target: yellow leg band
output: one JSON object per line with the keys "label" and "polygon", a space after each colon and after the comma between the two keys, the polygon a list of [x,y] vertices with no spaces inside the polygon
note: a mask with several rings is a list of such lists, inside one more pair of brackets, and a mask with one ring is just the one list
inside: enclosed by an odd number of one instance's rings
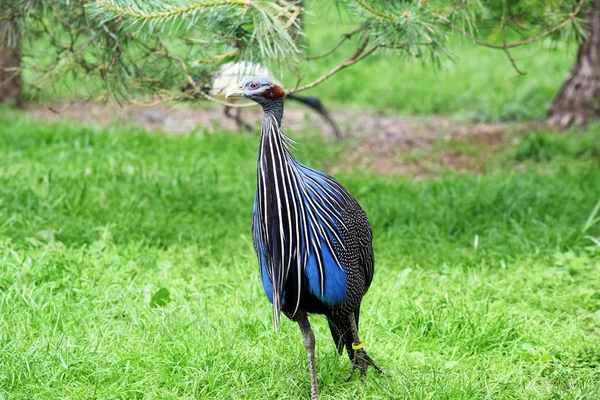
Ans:
{"label": "yellow leg band", "polygon": [[352,349],[355,350],[359,350],[363,348],[364,346],[364,341],[363,343],[362,341],[357,344],[353,342],[352,345]]}

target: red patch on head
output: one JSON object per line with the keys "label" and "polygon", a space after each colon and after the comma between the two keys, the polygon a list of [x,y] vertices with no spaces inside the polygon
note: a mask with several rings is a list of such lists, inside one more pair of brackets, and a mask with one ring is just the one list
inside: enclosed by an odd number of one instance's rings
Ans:
{"label": "red patch on head", "polygon": [[281,87],[277,85],[275,85],[272,87],[267,89],[263,92],[263,96],[264,98],[273,99],[277,99],[282,98],[286,95],[285,90]]}

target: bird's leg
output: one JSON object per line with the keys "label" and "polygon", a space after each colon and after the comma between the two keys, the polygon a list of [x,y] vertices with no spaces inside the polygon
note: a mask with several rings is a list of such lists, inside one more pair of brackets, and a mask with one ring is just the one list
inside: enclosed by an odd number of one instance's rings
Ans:
{"label": "bird's leg", "polygon": [[237,130],[240,131],[242,130],[242,127],[247,131],[251,133],[252,131],[252,126],[242,121],[241,116],[241,111],[243,111],[239,108],[236,108],[235,113],[233,116],[231,112],[232,108],[233,107],[225,106],[224,110],[224,114],[227,118],[232,119],[236,122]]}
{"label": "bird's leg", "polygon": [[352,378],[354,370],[359,369],[361,377],[365,377],[368,366],[372,366],[383,375],[385,372],[368,354],[364,348],[364,344],[360,339],[358,333],[358,328],[355,320],[354,313],[350,313],[351,332],[353,340],[352,347],[354,354],[350,374],[346,380],[347,382]]}
{"label": "bird's leg", "polygon": [[251,125],[243,121],[242,122],[241,115],[242,109],[237,107],[236,112],[236,116],[235,118],[238,125],[238,131],[239,129],[240,131],[242,126],[247,132],[251,134],[253,130]]}
{"label": "bird's leg", "polygon": [[240,129],[240,125],[239,114],[234,116],[231,113],[232,108],[228,106],[225,106],[224,110],[224,114],[227,118],[231,119],[235,119],[233,120],[236,121],[237,128],[238,132]]}
{"label": "bird's leg", "polygon": [[308,356],[308,362],[311,385],[311,400],[318,400],[318,390],[316,374],[315,351],[315,342],[314,335],[312,330],[306,313],[302,312],[295,318],[298,323],[303,337],[303,343]]}
{"label": "bird's leg", "polygon": [[231,114],[231,107],[227,106],[225,106],[223,112],[224,110],[224,115],[228,118],[233,118],[233,116]]}

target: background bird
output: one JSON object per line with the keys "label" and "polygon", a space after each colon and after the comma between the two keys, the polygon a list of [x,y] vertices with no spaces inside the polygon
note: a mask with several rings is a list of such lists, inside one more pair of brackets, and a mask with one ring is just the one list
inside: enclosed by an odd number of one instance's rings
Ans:
{"label": "background bird", "polygon": [[257,166],[257,190],[254,204],[252,224],[253,240],[260,267],[263,287],[268,298],[272,302],[274,323],[278,328],[280,311],[299,324],[308,358],[312,399],[318,399],[315,359],[315,339],[306,313],[318,313],[326,316],[337,349],[341,354],[345,346],[352,363],[350,377],[356,368],[364,376],[369,365],[383,372],[365,350],[359,336],[358,326],[361,300],[371,284],[374,270],[374,259],[372,245],[372,233],[367,216],[358,203],[344,187],[328,175],[299,163],[291,154],[288,147],[290,140],[281,130],[285,91],[269,78],[257,77],[247,79],[227,90],[227,96],[246,97],[260,104],[264,111]]}
{"label": "background bird", "polygon": [[[277,84],[279,84],[277,80],[272,73],[266,66],[246,61],[241,61],[237,62],[229,62],[224,64],[211,75],[211,84],[207,86],[207,93],[214,97],[223,97],[228,89],[246,78],[256,76],[263,76],[268,77]],[[330,114],[317,97],[311,96],[288,95],[287,99],[295,101],[305,105],[317,112],[331,127],[336,139],[341,139],[341,133],[339,128]],[[227,117],[235,120],[239,129],[244,128],[251,131],[251,126],[243,122],[241,118],[241,109],[237,108],[233,112],[231,107],[226,106],[224,112]]]}

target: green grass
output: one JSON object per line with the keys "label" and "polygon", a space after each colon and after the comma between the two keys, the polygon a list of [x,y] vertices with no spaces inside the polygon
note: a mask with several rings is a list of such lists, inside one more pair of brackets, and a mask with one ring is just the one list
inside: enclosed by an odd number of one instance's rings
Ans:
{"label": "green grass", "polygon": [[[74,124],[45,125],[18,115],[0,118],[0,399],[68,399],[288,399],[307,398],[310,390],[305,355],[298,327],[286,320],[277,334],[272,328],[270,305],[262,292],[250,235],[250,216],[254,187],[257,138],[240,135],[210,135],[200,131],[183,137],[151,136],[132,128],[91,129]],[[388,371],[383,377],[371,370],[365,381],[343,382],[350,365],[346,357],[337,356],[323,317],[313,316],[317,345],[317,372],[323,399],[388,398],[425,399],[589,399],[600,397],[600,248],[584,237],[583,226],[599,197],[600,181],[597,148],[599,129],[586,134],[526,136],[499,155],[502,167],[479,175],[446,173],[434,179],[415,182],[410,179],[347,173],[338,176],[368,211],[373,227],[376,262],[375,280],[362,305],[361,332],[371,355]],[[299,159],[327,171],[340,159],[342,146],[300,137]],[[599,225],[589,228],[585,235],[600,237]]]}

